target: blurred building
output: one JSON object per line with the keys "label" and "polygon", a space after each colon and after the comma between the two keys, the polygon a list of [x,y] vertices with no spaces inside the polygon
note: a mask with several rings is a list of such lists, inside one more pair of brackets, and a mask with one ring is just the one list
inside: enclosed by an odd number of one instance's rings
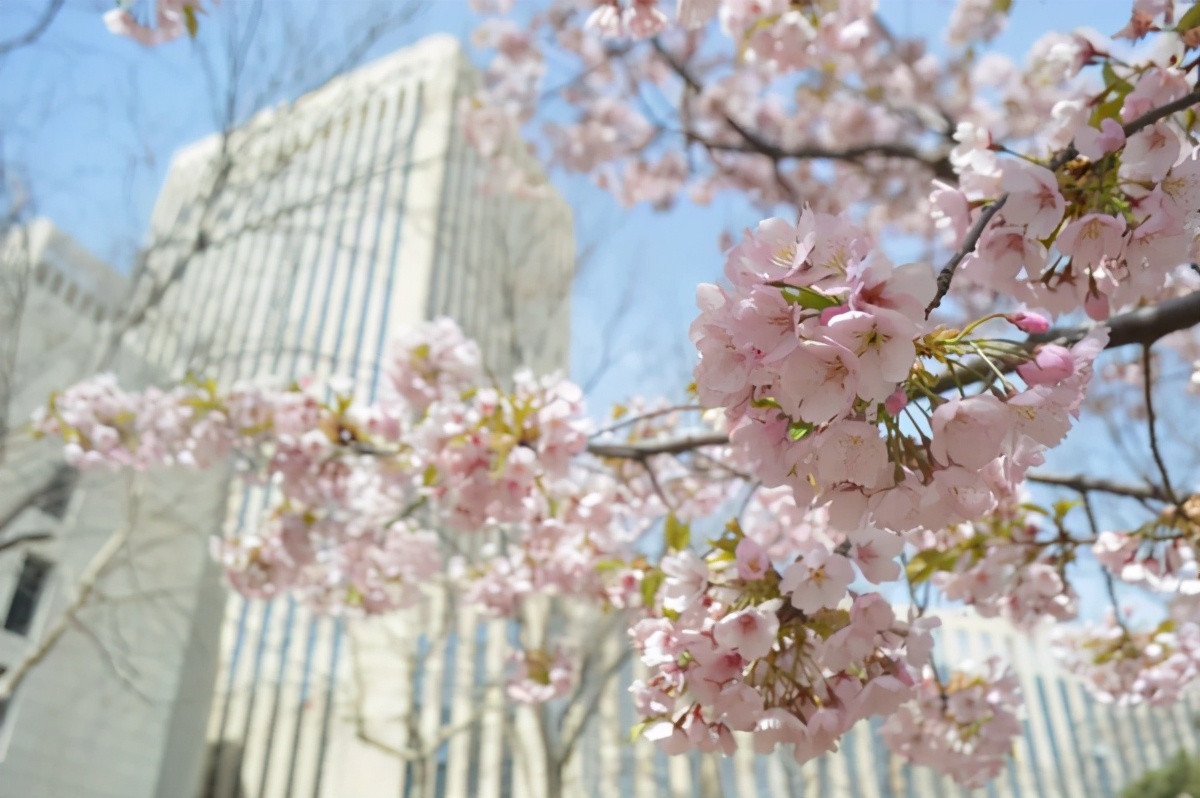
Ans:
{"label": "blurred building", "polygon": [[[203,734],[209,712],[220,621],[200,611],[224,601],[220,572],[206,555],[209,536],[216,531],[226,489],[223,471],[183,475],[166,471],[150,475],[79,473],[62,465],[61,442],[33,440],[23,428],[33,410],[95,367],[97,342],[106,338],[128,295],[127,282],[43,219],[8,231],[0,243],[0,497],[0,685],[26,671],[9,701],[0,700],[0,795],[4,798],[133,798],[188,795],[204,761],[194,741]],[[137,384],[161,378],[127,348],[111,364],[126,382]]]}
{"label": "blurred building", "polygon": [[[135,336],[152,367],[179,376],[190,370],[228,382],[248,378],[344,375],[352,379],[361,398],[374,397],[391,332],[410,323],[441,315],[451,316],[480,343],[486,365],[501,379],[522,364],[542,373],[567,368],[570,293],[575,255],[570,208],[550,190],[517,196],[483,190],[489,167],[465,141],[456,112],[479,80],[454,37],[436,36],[351,72],[288,105],[261,113],[228,136],[213,136],[177,153],[155,210],[152,238],[160,243],[143,265],[135,297],[170,285]],[[482,740],[475,723],[474,769],[450,775],[435,764],[463,741],[432,742],[477,715],[483,699],[494,702],[506,664],[508,645],[503,626],[483,626],[437,602],[422,614],[368,622],[320,618],[290,600],[252,601],[229,598],[208,738],[210,754],[198,794],[205,797],[435,795],[448,778],[456,795],[525,795],[513,764],[521,756],[501,717],[490,717]],[[230,497],[228,532],[252,530],[270,500],[262,491],[236,489]],[[510,142],[508,155],[526,167],[534,183],[545,181],[518,142]],[[454,626],[435,633],[458,654],[439,654],[431,636],[443,617]],[[465,683],[472,685],[444,701],[425,699]]]}

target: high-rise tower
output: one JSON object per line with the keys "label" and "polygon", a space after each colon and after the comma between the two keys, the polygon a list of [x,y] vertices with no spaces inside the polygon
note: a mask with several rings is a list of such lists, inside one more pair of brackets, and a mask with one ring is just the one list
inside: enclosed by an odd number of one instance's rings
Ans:
{"label": "high-rise tower", "polygon": [[[157,247],[140,272],[139,296],[169,285],[136,336],[151,365],[180,377],[187,370],[229,382],[253,377],[350,376],[362,398],[374,396],[390,331],[439,314],[451,316],[480,344],[486,366],[499,377],[522,365],[544,372],[566,368],[574,245],[570,210],[551,190],[520,198],[483,190],[489,166],[468,144],[459,125],[458,109],[479,80],[455,39],[439,35],[345,75],[287,106],[262,113],[229,135],[209,137],[177,154],[154,215],[155,239],[180,243]],[[228,602],[209,738],[212,750],[201,796],[353,796],[430,794],[450,777],[431,763],[470,742],[465,736],[433,744],[477,709],[506,667],[503,625],[484,626],[450,609],[441,596],[422,612],[381,620],[319,618],[287,598],[265,603],[233,597]],[[498,716],[489,720],[488,741],[471,756],[484,787],[469,794],[512,794],[512,750]],[[263,491],[234,489],[229,506],[229,532],[251,530],[269,503]],[[512,145],[510,155],[536,173],[528,154]],[[433,746],[416,761],[402,752]]]}

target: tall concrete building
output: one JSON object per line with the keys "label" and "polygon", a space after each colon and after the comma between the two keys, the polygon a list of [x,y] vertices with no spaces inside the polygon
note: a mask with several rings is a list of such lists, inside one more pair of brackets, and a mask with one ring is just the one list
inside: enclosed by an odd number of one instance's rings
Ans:
{"label": "tall concrete building", "polygon": [[[43,219],[9,231],[0,242],[0,423],[0,513],[0,691],[14,683],[11,700],[0,699],[0,795],[4,798],[161,798],[189,794],[205,761],[194,741],[204,733],[211,703],[220,622],[204,613],[224,599],[220,573],[206,555],[208,537],[218,530],[226,490],[223,471],[182,475],[168,471],[145,475],[88,472],[81,476],[62,465],[61,442],[33,440],[23,429],[33,410],[95,367],[97,342],[107,338],[127,299],[128,287],[122,278]],[[119,348],[110,364],[128,384],[162,380],[131,349]]]}
{"label": "tall concrete building", "polygon": [[[439,35],[345,75],[291,104],[261,113],[229,135],[213,136],[177,153],[155,211],[153,239],[160,242],[139,273],[135,302],[160,290],[163,295],[134,337],[153,368],[180,376],[187,370],[222,380],[339,375],[350,376],[363,399],[375,395],[389,337],[397,328],[438,315],[452,316],[481,346],[486,366],[500,378],[522,364],[541,372],[566,369],[574,246],[570,210],[554,193],[524,199],[483,190],[489,166],[466,144],[457,112],[479,80],[455,39]],[[320,618],[286,598],[269,603],[234,598],[228,601],[209,734],[209,766],[197,792],[201,797],[443,795],[447,778],[454,794],[529,795],[513,772],[514,754],[501,717],[490,718],[484,751],[467,755],[475,764],[471,783],[436,766],[459,741],[431,744],[478,709],[476,700],[503,676],[507,646],[503,627],[482,625],[451,610],[443,595],[417,613],[377,621]],[[425,701],[414,718],[410,696],[451,688],[442,675],[447,655],[428,652],[434,635],[459,652],[453,668],[481,667],[454,701]],[[270,502],[259,490],[232,492],[227,533],[251,530]],[[508,153],[541,180],[530,158],[514,140]]]}

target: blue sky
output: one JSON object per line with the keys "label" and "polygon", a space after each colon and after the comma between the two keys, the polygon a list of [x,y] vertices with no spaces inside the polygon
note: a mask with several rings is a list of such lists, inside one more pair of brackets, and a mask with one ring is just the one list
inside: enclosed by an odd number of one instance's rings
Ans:
{"label": "blue sky", "polygon": [[[35,212],[48,217],[122,272],[128,270],[174,150],[214,130],[214,115],[200,47],[184,41],[150,51],[106,33],[99,16],[112,0],[69,0],[41,42],[0,59],[0,145],[9,168],[31,186]],[[738,231],[757,222],[760,214],[728,195],[706,208],[684,205],[666,214],[643,208],[624,210],[584,180],[557,175],[553,178],[575,209],[582,244],[602,241],[575,286],[572,367],[576,379],[587,380],[595,370],[605,333],[619,307],[628,305],[610,348],[618,355],[591,392],[593,401],[602,406],[629,395],[678,394],[687,382],[693,356],[686,338],[696,284],[716,277],[722,263],[717,241],[719,230]],[[372,0],[265,0],[266,15],[323,30],[318,46],[306,38],[302,47],[275,29],[261,38],[247,84],[262,87],[280,62],[309,64],[337,54],[344,22],[370,10]],[[1019,59],[1041,32],[1087,26],[1109,34],[1124,25],[1131,0],[1016,0],[1008,29],[995,44],[998,50]],[[369,55],[378,56],[437,31],[466,37],[476,22],[464,0],[430,0],[422,13],[380,42]],[[1115,455],[1099,422],[1087,422],[1050,463],[1059,471],[1080,470],[1080,463],[1113,476],[1127,476],[1130,468]],[[937,37],[952,7],[950,0],[881,0],[882,12],[897,32]],[[47,0],[0,0],[0,42],[27,28]],[[221,30],[212,20],[202,28],[201,45]],[[226,0],[213,14],[224,14],[247,0]],[[272,100],[284,99],[295,88],[270,94]]]}

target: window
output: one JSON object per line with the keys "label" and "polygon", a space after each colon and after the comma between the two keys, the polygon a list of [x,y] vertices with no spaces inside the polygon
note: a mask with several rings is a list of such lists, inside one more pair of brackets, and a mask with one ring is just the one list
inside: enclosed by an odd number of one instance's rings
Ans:
{"label": "window", "polygon": [[36,507],[44,513],[60,520],[64,517],[79,476],[78,470],[62,463],[57,469],[45,490],[35,501]]}
{"label": "window", "polygon": [[42,593],[52,566],[49,561],[29,554],[24,562],[13,593],[4,623],[4,630],[23,636],[28,634]]}

